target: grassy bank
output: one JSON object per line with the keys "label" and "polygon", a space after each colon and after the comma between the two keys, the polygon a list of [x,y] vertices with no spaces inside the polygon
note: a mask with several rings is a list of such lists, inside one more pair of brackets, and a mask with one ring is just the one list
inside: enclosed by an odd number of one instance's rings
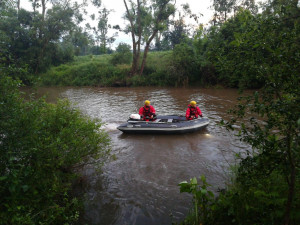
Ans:
{"label": "grassy bank", "polygon": [[45,73],[40,75],[40,84],[48,86],[174,86],[174,80],[169,70],[172,52],[168,51],[166,52],[150,52],[148,57],[147,64],[145,68],[143,76],[128,76],[131,68],[131,64],[121,64],[113,65],[111,62],[113,55],[104,55],[96,56],[92,55],[75,57],[75,61],[55,67],[53,67]]}

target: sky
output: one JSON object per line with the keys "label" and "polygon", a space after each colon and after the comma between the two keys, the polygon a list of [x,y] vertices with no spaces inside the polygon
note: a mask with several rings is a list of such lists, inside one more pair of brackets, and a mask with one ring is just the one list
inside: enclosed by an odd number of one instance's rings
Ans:
{"label": "sky", "polygon": [[[212,17],[213,13],[214,12],[210,9],[209,9],[212,4],[212,0],[176,0],[176,7],[179,9],[180,5],[188,3],[192,12],[198,15],[202,14],[204,15],[199,18],[198,25],[201,23],[206,24],[207,24]],[[109,23],[113,25],[119,24],[122,28],[123,27],[125,26],[125,22],[122,18],[125,12],[125,7],[123,1],[124,0],[102,0],[102,6],[104,6],[109,9],[113,9],[115,11],[111,13],[111,14],[109,18]],[[115,47],[119,42],[123,42],[131,44],[131,38],[130,36],[123,33],[119,33],[119,35],[116,39],[116,42],[114,43]],[[196,25],[195,21],[191,19],[192,20],[186,21],[189,23]]]}
{"label": "sky", "polygon": [[[202,16],[199,21],[201,23],[207,23],[212,16],[212,10],[208,8],[212,5],[212,0],[176,0],[176,7],[179,7],[180,5],[188,3],[193,13],[199,14],[203,14],[203,18]],[[120,20],[123,20],[122,17],[125,12],[125,7],[123,1],[124,0],[102,0],[102,6],[104,6],[109,9],[113,9],[114,11],[115,12],[111,13],[111,17],[110,19],[111,23],[119,23]]]}
{"label": "sky", "polygon": [[[193,13],[198,15],[202,14],[198,21],[198,25],[202,22],[205,26],[212,17],[213,13],[210,8],[212,4],[212,0],[176,0],[176,7],[180,9],[180,5],[188,3],[192,12]],[[122,18],[126,10],[124,4],[123,0],[102,0],[102,7],[105,7],[110,10],[114,10],[110,13],[108,23],[112,25],[120,25],[121,29],[125,27],[126,21]],[[130,35],[127,35],[119,31],[117,36],[112,48],[114,48],[121,42],[127,43],[131,45],[131,39]],[[21,7],[27,10],[32,11],[31,3],[27,0],[21,0]],[[94,6],[90,6],[86,8],[90,15],[94,13],[97,14],[98,9]],[[194,20],[190,19],[191,20],[185,21],[189,24],[197,25]],[[97,25],[92,23],[94,22],[87,17],[85,23],[89,22],[92,25]],[[110,35],[115,32],[115,30],[111,30],[109,34]]]}

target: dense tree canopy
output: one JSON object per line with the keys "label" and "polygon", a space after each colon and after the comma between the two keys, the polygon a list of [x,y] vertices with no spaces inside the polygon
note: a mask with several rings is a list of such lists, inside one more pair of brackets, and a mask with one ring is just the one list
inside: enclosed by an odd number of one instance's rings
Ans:
{"label": "dense tree canopy", "polygon": [[[236,130],[242,140],[249,143],[253,148],[253,152],[247,152],[247,156],[241,158],[232,184],[214,200],[203,198],[199,193],[199,208],[202,207],[201,211],[194,214],[203,216],[193,220],[207,224],[290,224],[294,225],[299,224],[300,218],[299,210],[300,206],[299,184],[300,176],[300,153],[299,139],[300,133],[300,111],[299,107],[300,99],[300,43],[300,10],[295,1],[286,1],[280,2],[274,1],[265,6],[265,10],[260,14],[252,14],[248,9],[240,9],[235,16],[220,25],[210,28],[207,34],[200,32],[195,42],[198,52],[206,62],[205,63],[214,67],[216,71],[216,76],[219,81],[233,87],[248,88],[261,88],[252,96],[242,98],[240,102],[232,112],[234,116],[232,120],[226,123],[227,128]],[[203,212],[203,207],[205,207],[211,209]],[[232,124],[239,124],[234,129]]]}

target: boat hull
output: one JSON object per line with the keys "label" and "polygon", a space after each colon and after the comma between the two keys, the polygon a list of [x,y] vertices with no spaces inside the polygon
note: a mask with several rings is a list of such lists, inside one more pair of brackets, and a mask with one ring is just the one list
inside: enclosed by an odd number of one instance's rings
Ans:
{"label": "boat hull", "polygon": [[208,118],[201,118],[193,120],[187,121],[184,116],[169,115],[165,116],[158,116],[156,121],[134,121],[128,120],[127,123],[121,125],[116,128],[125,133],[134,134],[181,134],[195,132],[200,130],[206,127],[209,123]]}

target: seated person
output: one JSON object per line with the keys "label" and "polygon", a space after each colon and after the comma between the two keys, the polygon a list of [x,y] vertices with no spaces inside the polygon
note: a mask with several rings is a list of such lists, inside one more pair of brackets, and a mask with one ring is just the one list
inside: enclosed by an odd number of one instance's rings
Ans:
{"label": "seated person", "polygon": [[139,115],[140,115],[142,120],[148,121],[152,121],[156,119],[155,111],[154,107],[150,105],[150,101],[148,100],[146,100],[145,103],[145,105],[139,109]]}
{"label": "seated person", "polygon": [[186,111],[186,119],[189,120],[195,119],[199,117],[198,116],[202,117],[202,113],[199,107],[195,105],[197,104],[196,103],[195,101],[191,101],[189,105],[188,104],[188,109]]}

